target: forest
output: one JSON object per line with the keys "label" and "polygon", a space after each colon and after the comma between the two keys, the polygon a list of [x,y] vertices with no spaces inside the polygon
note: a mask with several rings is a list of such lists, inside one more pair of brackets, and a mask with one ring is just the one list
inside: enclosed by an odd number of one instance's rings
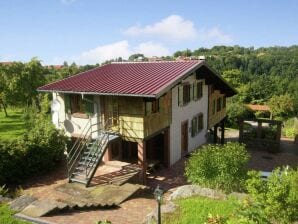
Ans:
{"label": "forest", "polygon": [[[225,78],[239,93],[229,100],[228,113],[232,124],[234,119],[240,116],[245,116],[246,111],[243,104],[268,104],[273,114],[274,118],[278,119],[285,120],[291,117],[297,117],[298,111],[298,45],[287,47],[264,47],[255,49],[252,47],[247,48],[238,46],[215,46],[211,48],[199,48],[193,51],[189,50],[177,51],[171,56],[161,57],[165,60],[173,60],[180,56],[188,57],[197,56],[205,56],[208,63],[211,67]],[[60,66],[43,66],[37,58],[33,58],[30,62],[24,63],[19,62],[7,63],[0,63],[0,108],[6,113],[6,107],[12,106],[25,107],[35,104],[40,107],[41,98],[35,89],[41,85],[85,71],[100,65],[100,64],[79,66],[74,63],[69,65],[65,62]],[[130,55],[129,60],[133,60],[143,54]],[[118,59],[107,61],[103,63],[101,65],[117,60],[118,61],[123,59],[119,58]]]}

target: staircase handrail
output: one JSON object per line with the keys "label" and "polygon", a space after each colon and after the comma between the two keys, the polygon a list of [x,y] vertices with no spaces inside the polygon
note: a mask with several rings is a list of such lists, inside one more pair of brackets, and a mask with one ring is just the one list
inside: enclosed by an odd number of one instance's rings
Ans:
{"label": "staircase handrail", "polygon": [[[92,127],[98,125],[99,123],[99,122],[95,124],[91,124],[91,119],[89,119],[79,137],[77,138],[75,143],[71,150],[70,150],[68,154],[72,156],[68,157],[67,158],[68,174],[69,178],[75,165],[80,158],[80,157],[85,146],[90,142],[92,138],[92,134],[98,130],[96,130],[92,131]],[[87,126],[89,128],[86,130]]]}
{"label": "staircase handrail", "polygon": [[[99,154],[100,150],[102,152],[105,146],[106,148],[109,137],[109,134],[107,133],[108,134],[104,134],[104,136],[101,140],[100,145],[96,151],[96,152],[93,153],[91,158],[86,165],[86,177],[88,177],[90,173],[91,172],[98,161],[99,157],[103,155],[100,152]],[[94,162],[93,160],[94,158]]]}
{"label": "staircase handrail", "polygon": [[[90,150],[84,161],[84,164],[86,164],[86,174],[87,172],[88,166],[89,166],[92,161],[92,160],[94,157],[94,155],[96,155],[98,151],[98,149],[94,152],[91,151],[93,150]],[[111,118],[107,119],[104,123],[104,130],[99,130],[101,131],[103,135],[102,138],[100,138],[98,137],[96,141],[92,148],[94,147],[94,145],[98,145],[98,142],[102,141],[105,136],[105,135],[107,132],[105,130],[107,125],[108,125]],[[88,163],[87,161],[88,157],[90,159]],[[90,160],[91,152],[92,153],[92,157]],[[95,160],[94,162],[96,163],[97,161]],[[87,174],[86,177],[88,176]],[[92,166],[93,168],[93,165]]]}
{"label": "staircase handrail", "polygon": [[[86,137],[86,135],[90,129],[91,120],[90,118],[84,127],[81,133],[77,139],[76,140],[70,151],[68,153],[70,154],[76,147],[79,142]],[[89,127],[86,133],[84,134],[85,129],[88,127],[89,125]],[[84,136],[84,137],[81,136],[85,135]]]}

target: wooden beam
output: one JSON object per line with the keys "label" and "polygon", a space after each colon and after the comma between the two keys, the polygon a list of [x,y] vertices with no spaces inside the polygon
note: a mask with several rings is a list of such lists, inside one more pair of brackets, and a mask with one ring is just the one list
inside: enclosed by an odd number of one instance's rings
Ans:
{"label": "wooden beam", "polygon": [[142,170],[140,174],[140,179],[143,185],[144,184],[145,186],[146,182],[146,173],[147,167],[146,150],[146,143],[144,140],[143,142],[139,142],[137,146],[138,146],[138,164],[141,166]]}

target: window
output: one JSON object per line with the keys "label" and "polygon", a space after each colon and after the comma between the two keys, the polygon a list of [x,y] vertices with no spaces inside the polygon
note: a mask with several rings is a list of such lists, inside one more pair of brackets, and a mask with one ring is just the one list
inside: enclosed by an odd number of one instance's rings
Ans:
{"label": "window", "polygon": [[212,108],[212,114],[214,115],[215,114],[216,102],[214,98]]}
{"label": "window", "polygon": [[194,85],[194,100],[196,100],[200,99],[203,95],[203,82],[195,82]]}
{"label": "window", "polygon": [[178,87],[178,105],[181,106],[185,105],[190,102],[191,98],[191,85],[188,83],[184,83]]}
{"label": "window", "polygon": [[197,126],[198,128],[197,122],[198,124],[198,120],[197,116],[193,118],[191,122],[192,127],[191,128],[191,134],[193,138],[196,134],[197,132]]}
{"label": "window", "polygon": [[203,115],[201,112],[200,114],[194,117],[193,118],[191,122],[192,125],[191,130],[192,137],[193,137],[199,133],[203,128]]}
{"label": "window", "polygon": [[150,114],[159,112],[159,99],[154,99],[156,100],[146,101],[145,103],[146,111],[146,115],[150,115]]}
{"label": "window", "polygon": [[65,107],[65,112],[71,114],[76,113],[93,114],[94,112],[93,96],[91,95],[85,95],[83,99],[82,96],[77,94],[66,94],[64,95]]}
{"label": "window", "polygon": [[184,85],[183,86],[183,103],[186,104],[189,102],[190,102],[190,85],[188,84]]}
{"label": "window", "polygon": [[221,97],[217,99],[217,112],[219,112],[221,110],[222,106],[222,98]]}
{"label": "window", "polygon": [[227,97],[223,96],[223,108],[226,108],[226,98]]}

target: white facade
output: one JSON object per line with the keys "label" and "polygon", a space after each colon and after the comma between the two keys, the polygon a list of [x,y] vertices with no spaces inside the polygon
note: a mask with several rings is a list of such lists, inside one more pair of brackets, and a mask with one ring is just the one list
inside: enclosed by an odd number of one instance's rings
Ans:
{"label": "white facade", "polygon": [[[67,114],[65,111],[65,105],[63,97],[58,93],[53,93],[53,101],[58,101],[60,104],[60,108],[58,112],[58,124],[55,124],[57,128],[62,129],[64,130],[67,136],[77,135],[81,133],[89,121],[89,117],[79,117],[74,114]],[[98,120],[100,116],[99,117],[98,111],[100,111],[99,105],[100,105],[98,96],[94,96],[94,100],[97,104],[94,104],[94,114],[90,117],[91,119],[91,123],[94,124],[98,124],[99,120]],[[93,133],[92,137],[96,137],[97,133]],[[98,127],[94,127],[95,131]],[[52,117],[54,112],[52,110]]]}
{"label": "white facade", "polygon": [[[183,106],[178,106],[178,91],[179,85],[176,85],[172,90],[172,122],[170,126],[170,163],[171,165],[178,161],[181,157],[181,124],[186,121],[188,121],[188,147],[187,151],[190,152],[192,151],[202,144],[206,143],[207,126],[208,116],[208,86],[206,85],[203,79],[203,97],[197,100],[192,100],[187,104]],[[191,135],[191,119],[201,113],[203,114],[203,129],[193,137]],[[189,82],[190,85],[196,81],[194,74],[182,81],[185,82]]]}

